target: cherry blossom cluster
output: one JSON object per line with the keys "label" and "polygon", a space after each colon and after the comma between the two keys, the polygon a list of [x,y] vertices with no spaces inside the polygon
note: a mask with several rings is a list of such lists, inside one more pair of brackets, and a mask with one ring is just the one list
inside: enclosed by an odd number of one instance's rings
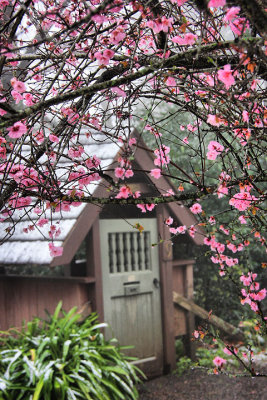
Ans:
{"label": "cherry blossom cluster", "polygon": [[267,292],[265,288],[264,288],[260,290],[260,284],[254,280],[257,278],[257,274],[249,272],[247,275],[241,275],[240,280],[246,288],[247,289],[241,289],[242,299],[241,298],[241,303],[242,305],[246,304],[250,304],[249,305],[253,311],[258,311],[258,302],[262,301],[266,296]]}
{"label": "cherry blossom cluster", "polygon": [[187,227],[186,225],[174,226],[178,224],[176,224],[171,216],[170,216],[165,220],[165,224],[169,227],[169,232],[173,235],[184,234],[187,232],[193,239],[195,236],[196,230],[197,230],[196,226],[192,225]]}
{"label": "cherry blossom cluster", "polygon": [[[202,3],[205,10],[199,9],[198,3],[186,0],[166,0],[153,2],[123,1],[32,1],[26,11],[20,1],[0,0],[0,72],[0,196],[3,201],[1,221],[11,221],[15,211],[26,212],[33,210],[39,220],[25,228],[25,234],[36,228],[48,228],[49,220],[45,212],[69,212],[84,201],[90,202],[92,186],[103,185],[110,199],[134,200],[142,214],[151,211],[158,205],[138,191],[134,192],[128,180],[135,177],[135,149],[144,145],[130,135],[138,119],[141,135],[154,162],[154,168],[144,171],[154,183],[161,187],[165,175],[171,176],[177,189],[176,193],[164,186],[162,197],[177,196],[188,204],[197,224],[188,226],[178,224],[170,217],[164,222],[172,235],[187,234],[194,238],[198,224],[208,231],[203,242],[210,247],[212,262],[218,265],[220,275],[225,275],[228,267],[236,266],[240,261],[235,256],[251,245],[265,246],[263,208],[265,193],[266,168],[264,162],[266,147],[265,129],[267,124],[265,70],[267,43],[259,20],[255,21],[237,1],[233,7],[225,0],[211,0]],[[241,276],[243,285],[242,300],[258,312],[258,303],[266,292],[257,286],[253,272]],[[94,150],[87,155],[86,143],[90,140],[99,146],[108,139],[119,151],[116,163],[103,167]],[[50,253],[54,257],[62,255],[63,248],[56,244],[61,230],[51,220],[48,232]],[[206,214],[205,198],[212,195],[225,211],[218,213],[216,209]],[[173,122],[171,140],[166,134],[169,115]],[[179,159],[179,154],[188,156],[186,166]],[[158,108],[167,111],[160,119],[156,112]],[[234,223],[241,234],[236,236],[232,229]],[[224,221],[224,214],[231,220],[230,228]],[[216,367],[221,368],[225,361],[216,360]],[[191,118],[186,122],[182,118],[189,113]],[[177,115],[182,117],[181,122],[174,122]],[[145,112],[139,116],[139,107]]]}

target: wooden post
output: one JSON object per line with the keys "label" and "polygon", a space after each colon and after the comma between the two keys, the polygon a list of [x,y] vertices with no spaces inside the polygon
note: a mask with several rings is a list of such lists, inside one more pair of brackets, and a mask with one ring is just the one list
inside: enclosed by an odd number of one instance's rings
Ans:
{"label": "wooden post", "polygon": [[[195,359],[195,349],[194,342],[190,339],[192,339],[192,334],[194,330],[195,326],[195,320],[194,315],[191,311],[187,311],[186,319],[187,325],[187,346],[189,355],[191,359]],[[187,264],[185,270],[185,276],[184,278],[185,282],[184,288],[185,286],[185,296],[189,301],[194,299],[193,298],[193,264]]]}
{"label": "wooden post", "polygon": [[160,275],[161,285],[162,312],[163,334],[164,365],[164,372],[167,373],[175,368],[176,359],[175,348],[174,325],[172,290],[172,243],[168,240],[170,237],[169,229],[164,224],[164,220],[169,217],[164,206],[157,206],[157,216],[159,237],[164,240],[159,246]]}
{"label": "wooden post", "polygon": [[93,293],[93,310],[98,312],[99,317],[100,321],[103,321],[104,317],[103,300],[102,275],[101,257],[100,246],[100,239],[99,218],[97,218],[92,227],[89,233],[87,241],[87,275],[95,278],[95,283]]}

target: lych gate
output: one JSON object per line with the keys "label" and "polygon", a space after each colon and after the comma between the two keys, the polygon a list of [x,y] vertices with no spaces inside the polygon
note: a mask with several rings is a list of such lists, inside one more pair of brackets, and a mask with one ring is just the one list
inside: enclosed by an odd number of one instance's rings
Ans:
{"label": "lych gate", "polygon": [[[143,213],[135,206],[122,206],[116,205],[101,207],[91,204],[79,206],[71,213],[64,212],[56,217],[61,219],[62,233],[60,239],[64,249],[62,256],[51,259],[47,250],[47,241],[35,231],[30,232],[28,236],[21,233],[29,221],[24,219],[18,222],[15,234],[0,247],[1,274],[0,279],[0,329],[4,330],[11,326],[20,326],[23,319],[28,320],[35,316],[45,316],[44,309],[52,312],[59,300],[63,300],[63,308],[68,309],[75,305],[85,310],[85,314],[91,310],[99,312],[100,319],[110,323],[110,332],[106,332],[107,336],[114,335],[121,345],[134,345],[129,354],[139,357],[139,364],[149,376],[158,375],[173,368],[175,364],[175,355],[174,342],[177,335],[191,334],[193,327],[193,318],[190,312],[173,308],[173,290],[190,300],[193,296],[193,263],[188,248],[193,245],[202,245],[202,234],[198,226],[194,239],[187,234],[178,236],[172,246],[169,230],[164,221],[170,216],[180,225],[192,226],[197,224],[195,218],[186,207],[176,203],[157,205],[152,212]],[[140,171],[127,181],[128,185],[146,195],[154,196],[165,193],[172,187],[171,183],[163,176],[157,180]],[[154,168],[153,160],[143,145],[136,150],[134,163],[137,170],[148,171]],[[108,151],[108,142],[99,146],[99,158],[107,158],[111,164],[117,156]],[[43,270],[37,264],[45,266],[58,272],[56,276],[31,274],[26,271]],[[100,182],[94,190],[94,196],[107,197],[107,190]],[[138,223],[142,226],[141,232],[133,227]],[[24,275],[17,273],[23,264]],[[94,154],[98,151],[94,142]],[[135,133],[139,144],[141,138]]]}

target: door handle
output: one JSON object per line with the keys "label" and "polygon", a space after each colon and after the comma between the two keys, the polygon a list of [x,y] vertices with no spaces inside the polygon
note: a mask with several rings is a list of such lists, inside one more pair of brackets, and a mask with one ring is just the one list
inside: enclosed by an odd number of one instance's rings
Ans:
{"label": "door handle", "polygon": [[160,283],[158,279],[156,278],[154,278],[153,281],[154,286],[157,288],[161,287],[160,286]]}

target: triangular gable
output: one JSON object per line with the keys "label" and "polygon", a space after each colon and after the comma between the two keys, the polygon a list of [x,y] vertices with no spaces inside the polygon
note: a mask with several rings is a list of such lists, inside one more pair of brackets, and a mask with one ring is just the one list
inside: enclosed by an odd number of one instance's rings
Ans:
{"label": "triangular gable", "polygon": [[[97,218],[102,209],[100,205],[88,204],[79,217],[63,244],[64,250],[62,257],[57,257],[51,262],[51,266],[67,264],[72,260],[81,243]],[[194,238],[190,238],[195,245],[203,245],[204,231],[197,225],[197,220],[187,207],[177,203],[169,203],[165,205],[170,209],[170,212],[178,219],[182,225],[186,225],[188,227],[192,225],[196,225],[196,232]],[[146,150],[146,146],[136,129],[134,130],[131,136],[136,138],[140,147],[136,147],[135,158],[135,162],[139,165],[142,170],[150,170],[154,168],[153,157]],[[149,176],[150,181],[152,182],[160,193],[165,194],[170,189],[176,192],[175,188],[168,178],[163,176],[159,180]],[[107,197],[106,189],[100,183],[93,195],[96,197]],[[118,153],[114,159],[114,160],[115,162],[118,157]]]}
{"label": "triangular gable", "polygon": [[[192,225],[196,226],[196,233],[194,238],[192,238],[194,244],[199,245],[203,245],[204,235],[204,231],[200,226],[196,225],[198,221],[188,208],[182,204],[178,204],[178,202],[166,204],[175,217],[179,219],[181,225],[186,225],[188,228]],[[138,137],[138,143],[141,147],[136,151],[135,156],[135,161],[140,165],[141,169],[146,170],[150,170],[155,168],[152,155],[145,150],[146,145],[145,144],[137,131],[134,131],[134,135]],[[166,194],[170,188],[174,193],[178,193],[176,189],[170,180],[166,177],[162,176],[158,179],[153,178],[151,175],[149,178],[156,187],[161,194]]]}

